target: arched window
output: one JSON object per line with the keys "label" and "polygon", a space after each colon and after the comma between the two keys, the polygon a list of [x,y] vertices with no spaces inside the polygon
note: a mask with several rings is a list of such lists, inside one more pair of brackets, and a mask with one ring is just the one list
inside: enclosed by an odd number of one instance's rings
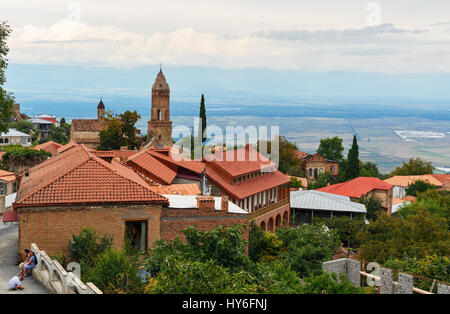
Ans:
{"label": "arched window", "polygon": [[3,144],[4,142],[3,138],[0,138],[0,144]]}
{"label": "arched window", "polygon": [[161,121],[161,112],[158,108],[157,113],[157,120],[160,121]]}
{"label": "arched window", "polygon": [[7,138],[5,138],[4,143],[7,143],[5,144],[9,143],[9,139]]}
{"label": "arched window", "polygon": [[318,169],[316,169],[318,168],[314,169],[314,178],[317,179],[318,175]]}
{"label": "arched window", "polygon": [[313,171],[311,167],[309,170],[309,177],[312,177],[313,173]]}

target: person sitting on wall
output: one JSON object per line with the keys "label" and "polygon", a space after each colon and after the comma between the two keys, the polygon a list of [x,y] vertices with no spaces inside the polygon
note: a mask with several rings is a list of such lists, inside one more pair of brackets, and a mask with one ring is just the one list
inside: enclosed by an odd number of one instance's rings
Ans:
{"label": "person sitting on wall", "polygon": [[19,267],[22,271],[23,265],[24,265],[28,262],[31,255],[31,251],[29,249],[25,249],[24,252],[25,252],[26,260],[24,262],[20,263]]}
{"label": "person sitting on wall", "polygon": [[36,264],[37,264],[37,260],[35,255],[34,252],[30,251],[30,255],[31,254],[27,262],[22,265],[22,270],[19,276],[27,276],[28,272],[35,268]]}
{"label": "person sitting on wall", "polygon": [[8,289],[16,290],[19,289],[21,290],[24,289],[23,284],[22,286],[23,276],[15,276],[11,278],[8,283]]}

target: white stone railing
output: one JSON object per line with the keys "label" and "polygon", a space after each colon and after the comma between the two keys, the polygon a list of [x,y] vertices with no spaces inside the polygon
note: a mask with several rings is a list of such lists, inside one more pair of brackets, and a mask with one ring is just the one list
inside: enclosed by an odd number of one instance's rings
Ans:
{"label": "white stone railing", "polygon": [[[33,270],[33,277],[43,285],[51,292],[57,294],[103,294],[103,292],[96,287],[93,283],[88,283],[84,284],[78,276],[72,271],[65,270],[59,262],[50,258],[45,251],[40,250],[35,243],[31,243],[31,249],[35,254],[38,262],[36,266]],[[68,268],[71,267],[69,263]]]}
{"label": "white stone railing", "polygon": [[[361,286],[361,277],[369,278],[372,279],[377,287],[380,294],[410,294],[414,293],[419,294],[434,294],[432,293],[413,286],[413,281],[414,277],[411,275],[402,273],[398,273],[398,282],[393,281],[393,274],[392,270],[378,266],[379,275],[370,274],[361,270],[361,261],[346,258],[338,259],[322,263],[322,269],[328,273],[344,274],[347,278],[354,286],[359,287]],[[437,294],[450,294],[450,286],[443,283],[438,283]],[[377,267],[372,269],[376,270]]]}

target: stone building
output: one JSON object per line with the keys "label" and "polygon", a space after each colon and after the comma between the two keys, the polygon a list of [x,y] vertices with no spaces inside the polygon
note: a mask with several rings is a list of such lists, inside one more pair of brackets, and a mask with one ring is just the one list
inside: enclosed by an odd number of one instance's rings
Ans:
{"label": "stone building", "polygon": [[74,145],[63,152],[39,165],[32,168],[22,177],[14,209],[18,215],[19,227],[18,250],[20,254],[34,242],[50,255],[61,253],[68,255],[68,244],[73,234],[78,234],[82,228],[88,227],[113,236],[113,246],[120,249],[127,238],[133,240],[135,247],[143,250],[151,247],[157,239],[170,239],[176,236],[182,236],[179,231],[193,224],[202,230],[237,224],[248,225],[248,213],[224,198],[206,198],[194,196],[174,195],[162,195],[155,192],[138,174],[114,160],[106,161],[98,156],[94,150],[84,145]]}
{"label": "stone building", "polygon": [[338,176],[339,168],[338,162],[326,159],[319,154],[309,154],[304,152],[296,151],[296,157],[300,159],[303,163],[303,167],[306,179],[314,182],[317,179],[318,175],[326,172],[331,174],[333,176]]}
{"label": "stone building", "polygon": [[377,178],[365,177],[359,177],[352,180],[342,183],[331,185],[318,189],[317,191],[325,192],[340,195],[347,196],[354,201],[358,201],[363,196],[367,198],[373,197],[375,199],[381,201],[381,205],[388,214],[392,215],[393,195],[393,186]]}
{"label": "stone building", "polygon": [[222,156],[217,159],[216,154],[205,157],[207,185],[211,194],[216,196],[227,195],[233,203],[239,206],[250,214],[250,222],[253,222],[264,230],[273,231],[278,227],[282,225],[288,225],[290,220],[290,208],[289,204],[290,192],[290,177],[283,174],[279,171],[274,163],[253,149],[251,145],[248,145],[244,148],[236,150],[223,152]]}
{"label": "stone building", "polygon": [[172,146],[173,143],[172,138],[172,122],[170,119],[170,88],[161,69],[153,85],[152,90],[151,119],[148,123],[148,137],[149,143],[154,146]]}
{"label": "stone building", "polygon": [[100,139],[99,132],[104,128],[105,105],[101,99],[97,107],[97,119],[76,119],[72,120],[71,124],[71,128],[70,141],[80,144],[85,144],[90,146],[95,147],[100,144]]}
{"label": "stone building", "polygon": [[27,147],[31,146],[31,140],[32,142],[31,136],[25,133],[24,133],[12,128],[10,128],[7,133],[0,133],[0,146],[9,145],[15,145],[15,144]]}

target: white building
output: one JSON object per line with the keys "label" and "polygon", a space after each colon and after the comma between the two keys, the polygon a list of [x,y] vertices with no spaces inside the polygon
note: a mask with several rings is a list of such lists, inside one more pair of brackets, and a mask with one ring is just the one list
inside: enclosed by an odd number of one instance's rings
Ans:
{"label": "white building", "polygon": [[16,130],[11,128],[12,129],[9,129],[7,133],[1,133],[0,136],[0,146],[9,145],[13,145],[17,144],[22,146],[27,147],[31,146],[31,136],[25,133]]}

